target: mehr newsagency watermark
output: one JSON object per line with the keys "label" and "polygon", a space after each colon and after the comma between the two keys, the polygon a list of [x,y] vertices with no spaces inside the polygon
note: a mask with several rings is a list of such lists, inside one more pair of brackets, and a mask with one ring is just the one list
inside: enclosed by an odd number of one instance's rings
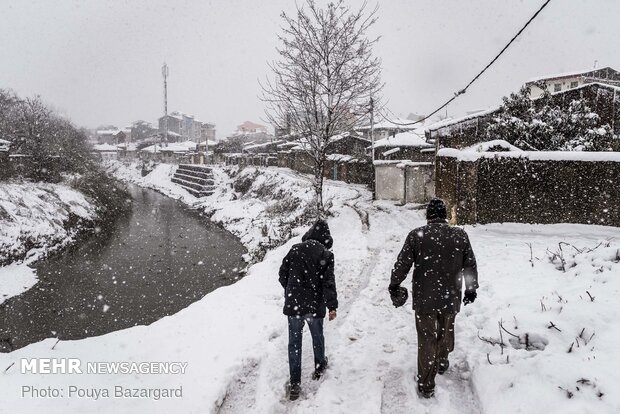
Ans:
{"label": "mehr newsagency watermark", "polygon": [[[96,375],[133,375],[180,375],[185,374],[188,366],[188,362],[172,361],[83,361],[78,358],[21,358],[20,363],[20,370],[21,374],[68,375],[79,375],[83,374]],[[183,386],[167,388],[145,387],[129,387],[125,385],[106,385],[87,387],[80,385],[72,385],[55,387],[49,386],[21,385],[21,398],[50,399],[75,398],[96,400],[112,398],[135,399],[147,399],[158,400],[183,398]]]}

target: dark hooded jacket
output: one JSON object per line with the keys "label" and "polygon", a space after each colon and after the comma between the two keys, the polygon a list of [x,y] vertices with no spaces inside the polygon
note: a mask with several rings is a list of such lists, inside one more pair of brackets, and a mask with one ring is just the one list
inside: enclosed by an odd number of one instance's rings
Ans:
{"label": "dark hooded jacket", "polygon": [[463,229],[448,225],[444,219],[430,220],[427,225],[415,229],[409,233],[392,271],[390,291],[396,289],[405,279],[412,266],[414,267],[412,287],[413,309],[419,313],[457,313],[460,309],[463,278],[465,282],[465,288],[469,291],[475,291],[478,287],[478,278],[476,260],[470,242],[466,233]]}
{"label": "dark hooded jacket", "polygon": [[327,223],[319,219],[302,238],[302,243],[295,244],[283,260],[279,273],[279,280],[285,291],[285,301],[283,313],[290,316],[311,314],[319,318],[325,317],[326,309],[335,310],[338,306],[334,272],[334,255],[329,250],[333,243]]}

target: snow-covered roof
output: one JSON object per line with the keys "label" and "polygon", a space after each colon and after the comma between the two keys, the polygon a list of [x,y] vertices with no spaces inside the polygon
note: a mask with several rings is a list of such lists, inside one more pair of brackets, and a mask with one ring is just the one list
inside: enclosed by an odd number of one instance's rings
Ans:
{"label": "snow-covered roof", "polygon": [[123,131],[120,130],[118,129],[110,129],[106,130],[97,130],[96,133],[98,135],[116,135]]}
{"label": "snow-covered roof", "polygon": [[604,67],[599,69],[588,69],[580,71],[576,71],[560,73],[536,77],[529,80],[525,83],[532,83],[540,81],[545,81],[563,78],[566,78],[582,76],[586,74],[607,69],[614,70],[609,67]]}
{"label": "snow-covered roof", "polygon": [[482,142],[477,143],[471,146],[462,149],[462,151],[473,152],[488,152],[492,148],[496,147],[500,147],[510,151],[522,152],[522,150],[512,145],[506,141],[498,139],[499,140],[494,140]]}
{"label": "snow-covered roof", "polygon": [[395,165],[400,168],[408,167],[409,166],[413,167],[426,166],[431,166],[434,164],[431,162],[425,162],[406,160],[376,160],[372,163],[376,166],[389,165]]}
{"label": "snow-covered roof", "polygon": [[133,143],[122,143],[117,145],[117,148],[121,150],[132,151],[136,151],[137,149],[137,145]]}
{"label": "snow-covered roof", "polygon": [[155,153],[163,151],[166,152],[176,152],[180,153],[191,152],[196,150],[196,143],[192,141],[184,141],[186,142],[173,143],[169,143],[163,146],[159,144],[157,144],[141,149],[145,152]]}
{"label": "snow-covered roof", "polygon": [[424,135],[420,134],[420,130],[417,131],[413,131],[403,132],[397,134],[393,137],[389,137],[379,140],[374,143],[375,148],[382,147],[409,147],[430,148],[434,146],[426,141]]}
{"label": "snow-covered roof", "polygon": [[266,147],[270,145],[281,143],[283,142],[281,141],[277,140],[279,141],[268,142],[255,144],[248,145],[244,145],[244,149],[246,150],[258,148]]}
{"label": "snow-covered roof", "polygon": [[7,140],[1,139],[0,140],[0,145],[9,145],[11,142]]}
{"label": "snow-covered roof", "polygon": [[449,126],[477,118],[483,116],[491,114],[499,110],[501,106],[497,106],[483,110],[460,117],[439,121],[425,127],[424,130],[428,132],[433,131]]}
{"label": "snow-covered roof", "polygon": [[362,135],[357,133],[343,132],[345,133],[337,134],[335,135],[330,138],[330,142],[336,142],[341,140],[347,137],[351,137],[365,141],[371,142],[370,141]]}
{"label": "snow-covered roof", "polygon": [[475,161],[481,158],[521,158],[536,161],[584,161],[595,162],[599,161],[616,162],[620,162],[620,152],[596,152],[574,151],[519,151],[497,152],[487,152],[463,151],[451,148],[443,148],[438,151],[437,155],[441,157],[451,157],[459,159],[461,161]]}
{"label": "snow-covered roof", "polygon": [[286,141],[277,145],[278,148],[294,147],[300,144],[296,141]]}
{"label": "snow-covered roof", "polygon": [[93,149],[96,151],[101,152],[114,152],[118,151],[118,150],[117,146],[109,144],[98,144],[94,145]]}
{"label": "snow-covered roof", "polygon": [[349,163],[360,162],[367,162],[367,161],[363,159],[361,160],[353,156],[344,154],[328,154],[326,158],[327,160],[339,162],[345,162]]}

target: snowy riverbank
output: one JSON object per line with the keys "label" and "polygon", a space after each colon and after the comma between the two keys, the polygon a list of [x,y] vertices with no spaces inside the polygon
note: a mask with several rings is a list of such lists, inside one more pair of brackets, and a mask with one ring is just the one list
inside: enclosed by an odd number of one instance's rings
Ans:
{"label": "snowy riverbank", "polygon": [[[0,183],[0,263],[6,265],[0,268],[0,303],[7,299],[20,293],[34,285],[37,281],[35,271],[27,266],[49,252],[65,247],[72,242],[80,231],[97,217],[95,205],[87,200],[83,194],[66,185],[45,183],[16,182],[12,183]],[[19,260],[19,262],[10,264],[13,260]]]}
{"label": "snowy riverbank", "polygon": [[[480,265],[480,286],[477,302],[464,308],[456,321],[456,346],[447,375],[438,378],[436,399],[421,402],[415,394],[416,339],[411,301],[403,308],[393,309],[387,291],[391,268],[409,230],[424,223],[422,211],[371,201],[370,193],[361,187],[330,181],[326,185],[334,215],[328,220],[334,237],[335,270],[340,303],[338,318],[324,325],[330,368],[322,381],[310,381],[312,355],[309,335],[304,336],[302,399],[293,403],[283,400],[288,371],[286,318],[281,314],[283,295],[276,272],[289,247],[299,241],[302,227],[294,229],[292,239],[269,252],[236,284],[218,289],[182,311],[150,324],[79,341],[46,340],[8,354],[0,354],[0,380],[0,396],[8,412],[121,412],[314,413],[319,412],[342,413],[505,413],[615,413],[620,411],[620,373],[615,366],[616,346],[620,335],[618,294],[620,286],[619,228],[581,225],[491,225],[466,227]],[[134,181],[204,207],[207,202],[218,216],[250,246],[260,246],[267,201],[222,194],[194,201],[185,192],[167,181],[172,167],[160,166],[151,177],[135,177]],[[129,375],[119,374],[20,374],[20,359],[33,357],[78,358],[84,363],[99,361],[179,361],[188,363],[186,374]],[[274,181],[273,193],[286,186],[303,198],[311,184],[288,170],[269,168],[254,177],[253,183]],[[134,388],[182,388],[182,397],[169,399],[137,398],[114,398],[115,386]],[[87,389],[107,390],[109,397],[83,397],[68,394],[69,385]],[[22,387],[60,389],[62,398],[35,398]],[[242,173],[254,176],[253,168]],[[410,287],[411,276],[403,284]]]}
{"label": "snowy riverbank", "polygon": [[[124,164],[110,160],[105,165],[107,171],[119,180],[155,190],[179,200],[190,207],[198,210],[239,238],[249,252],[248,260],[254,263],[260,261],[268,251],[282,244],[303,230],[313,219],[311,210],[313,194],[309,179],[289,170],[245,168],[245,169],[214,167],[213,172],[216,190],[212,196],[196,198],[170,180],[177,166],[169,164],[159,164],[147,176],[141,177],[140,163]],[[326,205],[333,204],[336,198],[344,198],[355,199],[365,187],[362,186],[327,187],[325,197]]]}

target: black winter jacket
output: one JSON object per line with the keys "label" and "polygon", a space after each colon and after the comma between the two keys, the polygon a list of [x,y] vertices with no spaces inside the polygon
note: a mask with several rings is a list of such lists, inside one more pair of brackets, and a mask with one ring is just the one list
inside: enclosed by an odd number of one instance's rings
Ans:
{"label": "black winter jacket", "polygon": [[478,277],[476,260],[466,232],[461,228],[450,226],[443,220],[435,220],[424,226],[415,229],[409,233],[392,271],[390,290],[394,289],[404,281],[412,265],[414,266],[412,287],[413,309],[419,313],[456,313],[460,310],[462,285],[464,277],[466,290],[475,291],[478,287]]}
{"label": "black winter jacket", "polygon": [[302,243],[295,244],[283,260],[279,273],[279,280],[285,291],[285,301],[283,314],[291,316],[311,314],[318,318],[323,318],[326,313],[326,307],[330,310],[337,309],[338,305],[334,273],[334,254],[328,250],[332,245],[332,240],[327,223],[321,219],[302,237]]}

